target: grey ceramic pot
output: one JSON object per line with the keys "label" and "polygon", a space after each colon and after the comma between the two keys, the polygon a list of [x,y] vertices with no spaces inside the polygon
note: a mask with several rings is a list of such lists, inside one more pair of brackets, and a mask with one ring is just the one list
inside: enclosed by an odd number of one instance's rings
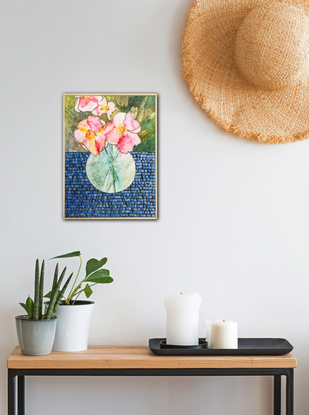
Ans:
{"label": "grey ceramic pot", "polygon": [[56,316],[50,319],[34,320],[30,320],[26,315],[15,316],[18,340],[22,355],[45,355],[50,354],[53,346],[55,336],[57,320]]}

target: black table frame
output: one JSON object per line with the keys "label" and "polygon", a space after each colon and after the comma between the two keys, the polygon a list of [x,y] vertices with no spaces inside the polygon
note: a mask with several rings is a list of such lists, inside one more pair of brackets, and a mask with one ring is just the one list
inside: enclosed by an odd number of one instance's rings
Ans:
{"label": "black table frame", "polygon": [[46,369],[8,369],[8,415],[25,415],[25,377],[28,376],[273,376],[274,380],[274,415],[281,415],[281,377],[286,375],[286,415],[293,415],[294,411],[294,368],[230,368],[226,369],[222,368],[196,368],[174,369],[165,369],[161,368],[155,369],[140,368],[124,369]]}

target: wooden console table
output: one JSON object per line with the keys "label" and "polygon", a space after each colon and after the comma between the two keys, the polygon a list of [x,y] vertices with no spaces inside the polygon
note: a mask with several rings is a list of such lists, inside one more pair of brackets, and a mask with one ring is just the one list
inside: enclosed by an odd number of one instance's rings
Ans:
{"label": "wooden console table", "polygon": [[17,346],[8,359],[7,363],[8,369],[8,415],[25,415],[25,376],[32,376],[274,376],[274,415],[281,415],[281,376],[286,376],[286,415],[293,415],[294,375],[294,368],[296,368],[296,358],[290,353],[283,356],[161,356],[154,355],[147,346],[89,346],[88,350],[81,352],[54,352],[50,355],[44,356],[22,356]]}

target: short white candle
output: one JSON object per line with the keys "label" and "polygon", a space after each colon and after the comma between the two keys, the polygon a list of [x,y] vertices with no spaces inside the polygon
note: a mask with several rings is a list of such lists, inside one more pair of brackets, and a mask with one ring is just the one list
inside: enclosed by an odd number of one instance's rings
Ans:
{"label": "short white candle", "polygon": [[218,320],[211,323],[211,349],[238,349],[238,326],[236,322],[227,320]]}
{"label": "short white candle", "polygon": [[170,345],[180,345],[187,346],[199,344],[199,311],[202,299],[199,294],[195,293],[187,294],[178,294],[172,293],[164,296],[164,304],[166,308],[167,315],[166,338],[166,343]]}

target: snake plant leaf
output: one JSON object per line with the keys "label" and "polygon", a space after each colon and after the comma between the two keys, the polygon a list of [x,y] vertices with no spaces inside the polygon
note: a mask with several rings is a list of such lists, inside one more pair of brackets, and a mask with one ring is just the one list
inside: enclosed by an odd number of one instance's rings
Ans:
{"label": "snake plant leaf", "polygon": [[61,300],[64,296],[64,294],[66,290],[73,275],[73,273],[71,273],[71,274],[63,286],[61,290],[58,289],[58,293],[57,297],[53,310],[53,316],[56,312]]}
{"label": "snake plant leaf", "polygon": [[32,319],[33,317],[33,301],[29,295],[25,303],[19,303],[25,310],[27,313],[29,317],[29,319]]}
{"label": "snake plant leaf", "polygon": [[20,303],[22,302],[18,303],[22,306],[27,313],[30,319],[29,312],[29,311],[25,303]]}
{"label": "snake plant leaf", "polygon": [[[45,318],[48,319],[53,317],[56,311],[57,306],[55,307],[57,301],[59,300],[59,303],[61,299],[59,295],[59,290],[61,286],[67,268],[65,267],[62,272],[57,283],[56,289],[52,292],[49,304],[48,309],[46,313]],[[62,290],[61,294],[62,296],[69,282],[72,277],[73,273],[72,273],[65,284]]]}
{"label": "snake plant leaf", "polygon": [[33,314],[33,319],[36,320],[40,319],[41,317],[39,314],[39,306],[40,300],[39,296],[40,276],[40,270],[39,261],[37,258],[36,262],[35,271],[35,286],[34,295]]}
{"label": "snake plant leaf", "polygon": [[106,257],[99,260],[93,258],[87,261],[86,268],[86,277],[91,274],[95,271],[101,268],[107,262],[107,258]]}
{"label": "snake plant leaf", "polygon": [[55,267],[55,269],[53,281],[52,289],[53,291],[56,287],[58,279],[58,272],[59,270],[58,261]]}
{"label": "snake plant leaf", "polygon": [[44,298],[49,298],[50,300],[52,291],[49,291],[48,293],[44,295]]}
{"label": "snake plant leaf", "polygon": [[80,251],[76,251],[66,254],[61,255],[50,258],[50,259],[63,258],[78,257],[82,254],[81,253]]}
{"label": "snake plant leaf", "polygon": [[[55,269],[55,271],[53,283],[52,290],[48,292],[48,293],[44,295],[44,298],[48,298],[50,299],[52,295],[56,290],[58,283],[60,279],[62,280],[65,274],[67,267],[64,268],[59,278],[59,280],[57,279],[58,277],[58,262]],[[58,290],[59,292],[59,289]]]}
{"label": "snake plant leaf", "polygon": [[93,291],[89,285],[90,284],[87,284],[84,289],[84,292],[87,298],[88,298],[92,295]]}
{"label": "snake plant leaf", "polygon": [[44,283],[45,267],[45,261],[43,260],[42,262],[41,269],[39,285],[39,316],[40,320],[42,318],[43,300]]}

